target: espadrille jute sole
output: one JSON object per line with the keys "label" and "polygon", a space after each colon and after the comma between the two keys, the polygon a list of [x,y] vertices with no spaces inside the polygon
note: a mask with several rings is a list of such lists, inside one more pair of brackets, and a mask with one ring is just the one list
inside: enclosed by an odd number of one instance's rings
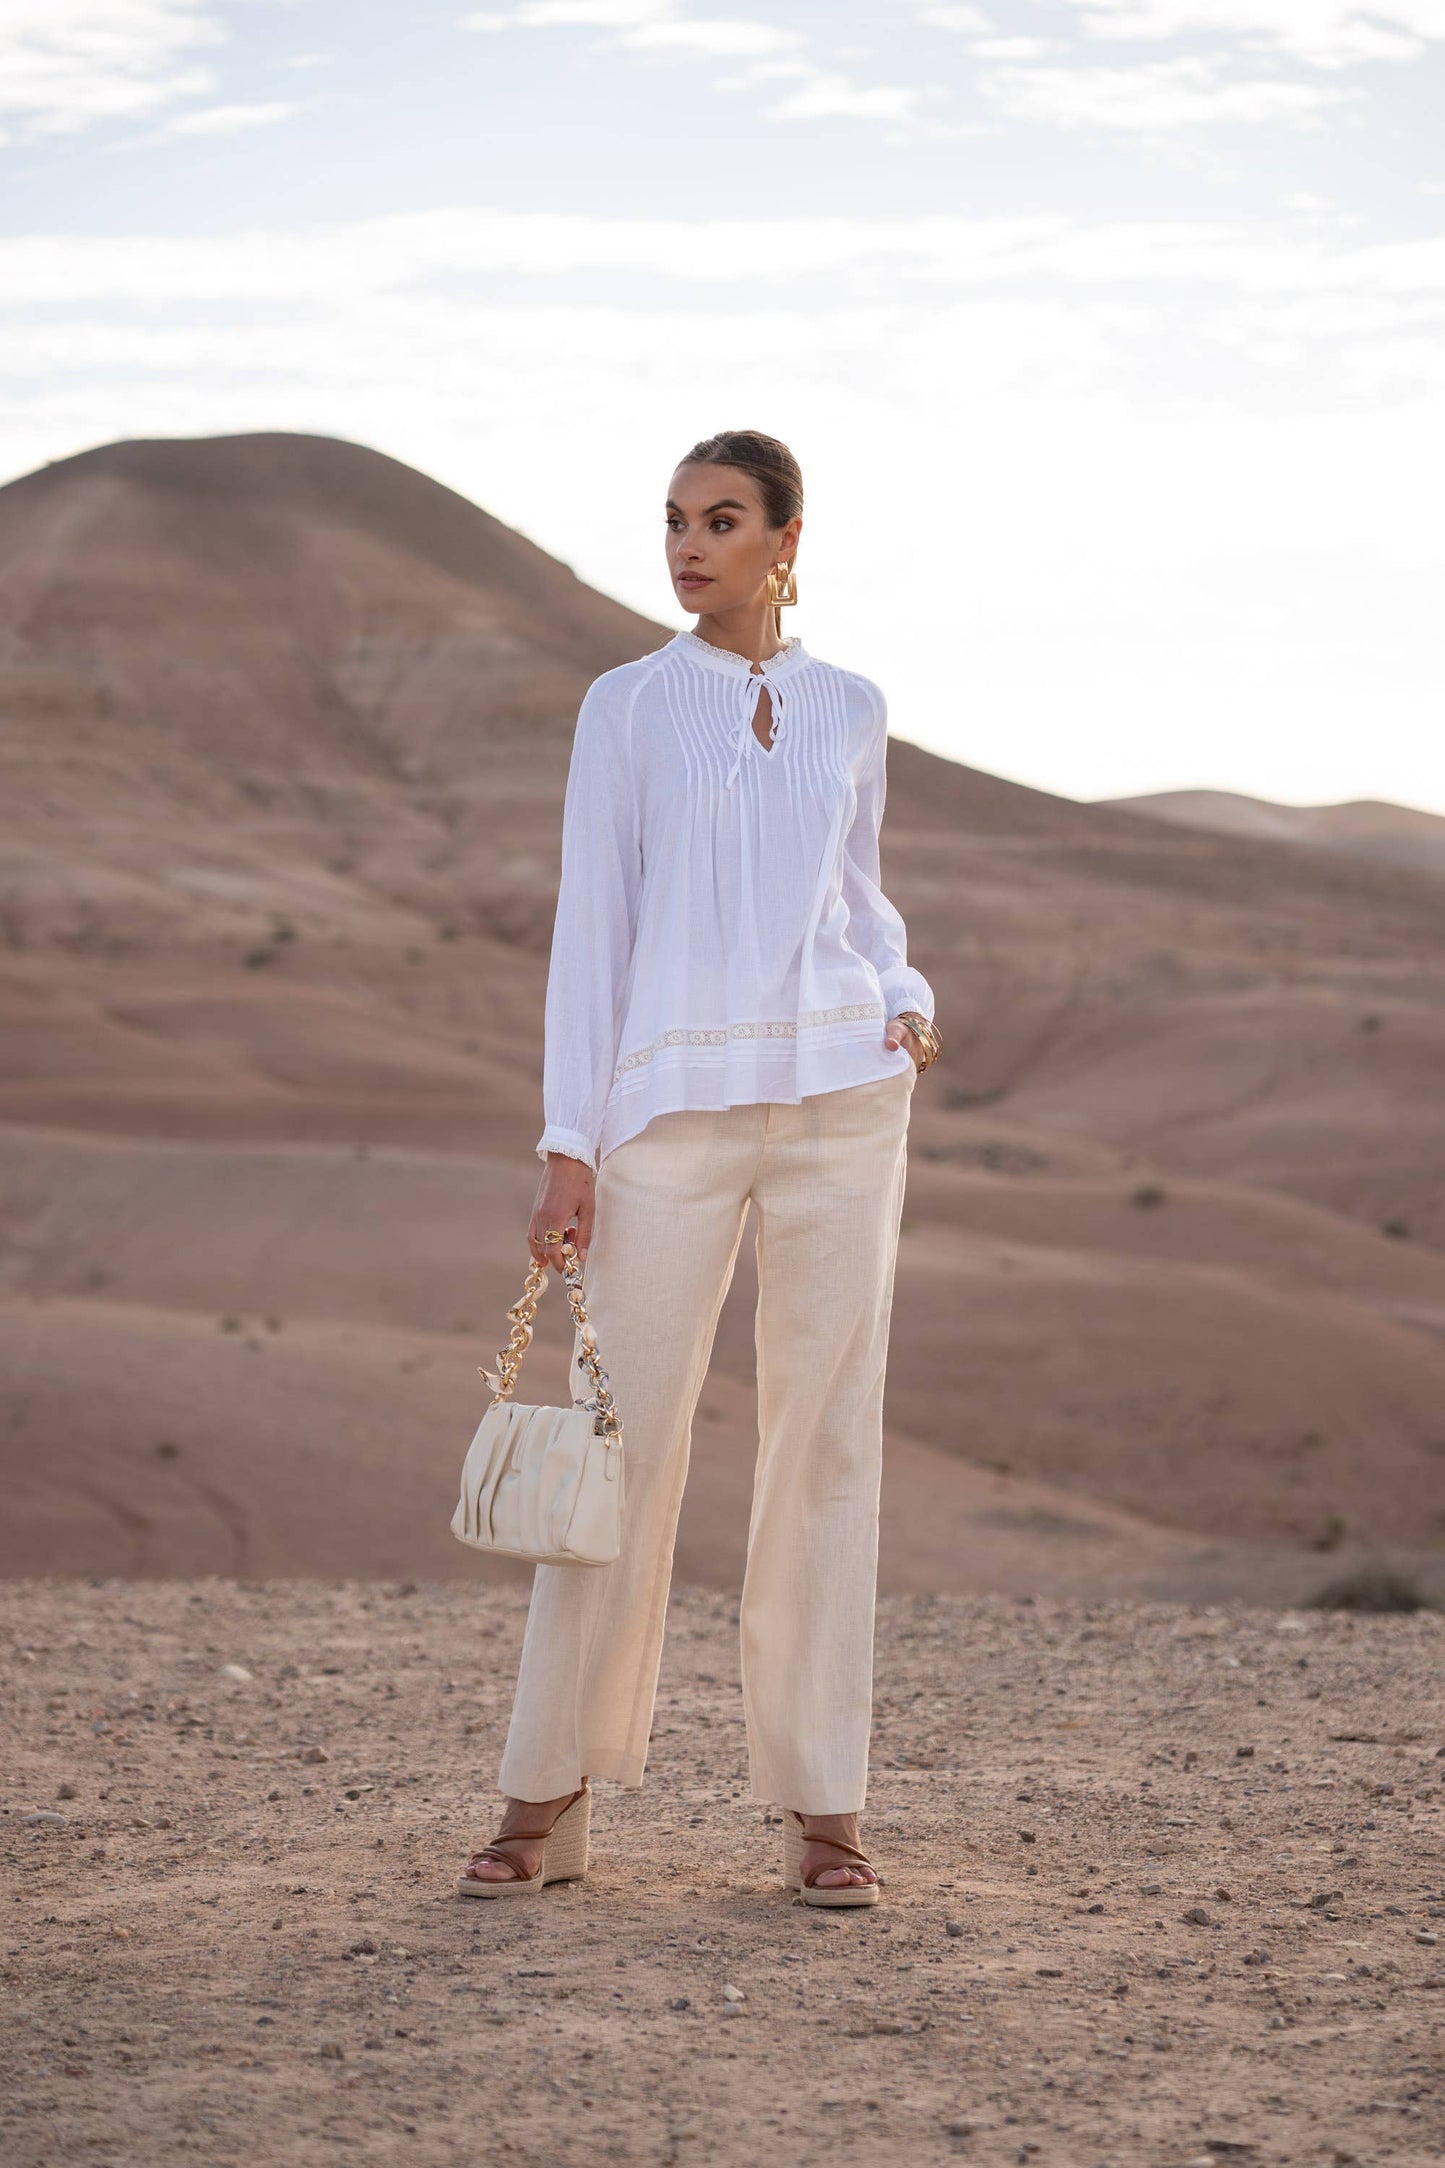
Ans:
{"label": "espadrille jute sole", "polygon": [[802,1853],[808,1840],[802,1820],[790,1810],[785,1810],[783,1823],[784,1845],[784,1884],[794,1895],[794,1901],[818,1908],[853,1908],[877,1904],[880,1900],[879,1883],[823,1887],[804,1886],[801,1870]]}
{"label": "espadrille jute sole", "polygon": [[542,1841],[544,1855],[537,1875],[523,1880],[514,1876],[495,1880],[485,1880],[463,1874],[457,1878],[458,1893],[467,1897],[489,1898],[538,1893],[550,1883],[581,1880],[588,1870],[590,1851],[590,1811],[591,1795],[589,1787],[562,1812]]}

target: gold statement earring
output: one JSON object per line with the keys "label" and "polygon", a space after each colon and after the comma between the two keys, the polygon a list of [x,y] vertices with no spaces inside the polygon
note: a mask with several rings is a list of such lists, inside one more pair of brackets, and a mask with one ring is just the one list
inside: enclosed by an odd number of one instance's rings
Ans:
{"label": "gold statement earring", "polygon": [[780,562],[769,570],[767,585],[767,598],[770,606],[776,609],[797,605],[798,593],[795,569],[791,563]]}

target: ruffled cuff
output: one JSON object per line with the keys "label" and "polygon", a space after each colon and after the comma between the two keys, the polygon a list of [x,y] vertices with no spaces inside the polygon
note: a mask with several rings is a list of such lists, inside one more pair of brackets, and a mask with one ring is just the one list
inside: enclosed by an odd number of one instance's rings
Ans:
{"label": "ruffled cuff", "polygon": [[596,1149],[581,1132],[549,1124],[536,1146],[537,1156],[545,1163],[549,1153],[556,1152],[580,1161],[596,1171]]}
{"label": "ruffled cuff", "polygon": [[885,974],[882,984],[890,1020],[909,1008],[918,1011],[929,1023],[935,1020],[935,997],[929,982],[921,973],[909,967]]}

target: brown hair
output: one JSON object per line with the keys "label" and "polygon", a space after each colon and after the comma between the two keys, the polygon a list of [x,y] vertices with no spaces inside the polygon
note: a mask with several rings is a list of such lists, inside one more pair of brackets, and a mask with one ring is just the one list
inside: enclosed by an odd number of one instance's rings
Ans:
{"label": "brown hair", "polygon": [[754,430],[721,431],[696,443],[680,463],[714,464],[732,467],[750,476],[758,486],[767,522],[776,530],[803,514],[803,486],[801,470],[789,448],[778,439]]}

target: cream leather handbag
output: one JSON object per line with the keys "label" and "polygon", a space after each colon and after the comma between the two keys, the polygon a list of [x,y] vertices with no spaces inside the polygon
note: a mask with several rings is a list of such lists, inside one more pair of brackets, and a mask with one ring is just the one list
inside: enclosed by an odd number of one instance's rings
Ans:
{"label": "cream leather handbag", "polygon": [[622,1427],[583,1301],[583,1283],[574,1243],[562,1244],[563,1274],[582,1345],[575,1361],[592,1378],[593,1396],[568,1408],[518,1405],[511,1400],[521,1360],[532,1338],[536,1308],[553,1268],[532,1262],[522,1298],[507,1312],[514,1328],[494,1372],[478,1366],[495,1396],[479,1424],[465,1458],[452,1532],[461,1542],[533,1563],[607,1565],[619,1557],[624,1493]]}

